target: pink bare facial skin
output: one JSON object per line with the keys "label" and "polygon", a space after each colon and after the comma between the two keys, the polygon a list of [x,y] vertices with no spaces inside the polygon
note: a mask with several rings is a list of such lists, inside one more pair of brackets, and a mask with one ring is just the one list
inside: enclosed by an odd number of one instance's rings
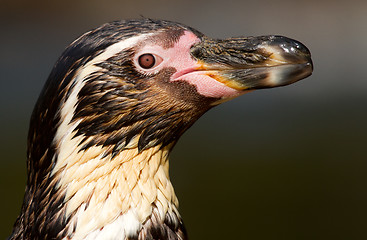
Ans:
{"label": "pink bare facial skin", "polygon": [[[161,69],[172,67],[177,70],[171,77],[171,81],[185,81],[192,85],[196,86],[197,92],[201,95],[208,97],[222,99],[230,99],[236,97],[245,93],[245,91],[241,91],[231,88],[207,75],[210,71],[205,71],[200,63],[192,58],[190,51],[191,46],[201,41],[196,35],[189,31],[186,31],[175,44],[172,48],[165,49],[161,46],[153,45],[154,46],[148,44],[141,48],[139,52],[135,56],[135,64],[140,70],[146,74],[151,74],[158,73]],[[154,55],[158,58],[160,63],[156,64],[156,66],[150,69],[146,69],[140,68],[137,62],[138,57],[145,53],[150,53]]]}

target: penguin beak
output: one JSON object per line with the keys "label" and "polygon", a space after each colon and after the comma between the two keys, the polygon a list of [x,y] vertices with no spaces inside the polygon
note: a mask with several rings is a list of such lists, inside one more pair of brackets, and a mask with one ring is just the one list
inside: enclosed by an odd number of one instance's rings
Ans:
{"label": "penguin beak", "polygon": [[312,74],[313,68],[310,51],[301,43],[295,40],[281,36],[274,36],[266,36],[242,38],[233,38],[222,40],[215,40],[204,37],[201,42],[196,44],[191,47],[191,56],[200,63],[199,71],[204,71],[206,75],[218,81],[235,90],[244,91],[282,86],[290,84],[305,78]]}

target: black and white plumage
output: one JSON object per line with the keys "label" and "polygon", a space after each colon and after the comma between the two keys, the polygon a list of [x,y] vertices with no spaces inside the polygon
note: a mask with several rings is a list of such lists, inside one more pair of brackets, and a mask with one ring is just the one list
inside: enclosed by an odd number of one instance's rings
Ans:
{"label": "black and white plumage", "polygon": [[143,19],[108,23],[84,34],[68,47],[56,63],[42,91],[32,115],[28,139],[28,176],[23,205],[10,239],[187,239],[185,228],[178,212],[178,202],[168,175],[168,155],[180,136],[203,114],[212,107],[251,90],[286,85],[311,75],[312,65],[309,50],[299,42],[280,36],[268,36],[219,40],[211,39],[185,25],[167,21]]}

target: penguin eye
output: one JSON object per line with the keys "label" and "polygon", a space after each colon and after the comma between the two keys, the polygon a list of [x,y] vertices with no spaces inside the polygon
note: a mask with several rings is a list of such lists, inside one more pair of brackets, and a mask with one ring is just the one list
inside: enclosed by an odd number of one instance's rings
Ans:
{"label": "penguin eye", "polygon": [[139,66],[143,68],[144,69],[150,69],[156,66],[161,63],[163,59],[161,57],[154,55],[150,53],[146,53],[139,56],[138,61]]}
{"label": "penguin eye", "polygon": [[155,64],[156,60],[155,62],[155,57],[151,54],[144,54],[140,56],[138,61],[140,66],[145,69],[147,69],[152,68]]}

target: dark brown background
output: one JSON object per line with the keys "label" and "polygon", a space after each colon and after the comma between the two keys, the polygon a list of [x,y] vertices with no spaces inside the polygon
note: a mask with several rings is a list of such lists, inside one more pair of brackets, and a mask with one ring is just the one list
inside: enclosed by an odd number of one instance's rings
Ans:
{"label": "dark brown background", "polygon": [[171,174],[180,202],[180,208],[191,239],[277,239],[281,240],[324,239],[367,239],[367,155],[366,151],[367,89],[366,69],[367,43],[367,1],[314,0],[310,1],[223,1],[94,1],[21,1],[0,1],[0,24],[1,28],[0,47],[0,114],[0,190],[0,240],[8,236],[21,205],[25,182],[26,138],[30,114],[44,82],[63,48],[82,33],[105,22],[117,19],[147,17],[179,21],[195,28],[211,37],[220,38],[244,35],[280,34],[300,40],[309,47],[313,55],[315,70],[310,78],[287,87],[253,92],[213,109],[203,117],[184,135],[171,156]]}

